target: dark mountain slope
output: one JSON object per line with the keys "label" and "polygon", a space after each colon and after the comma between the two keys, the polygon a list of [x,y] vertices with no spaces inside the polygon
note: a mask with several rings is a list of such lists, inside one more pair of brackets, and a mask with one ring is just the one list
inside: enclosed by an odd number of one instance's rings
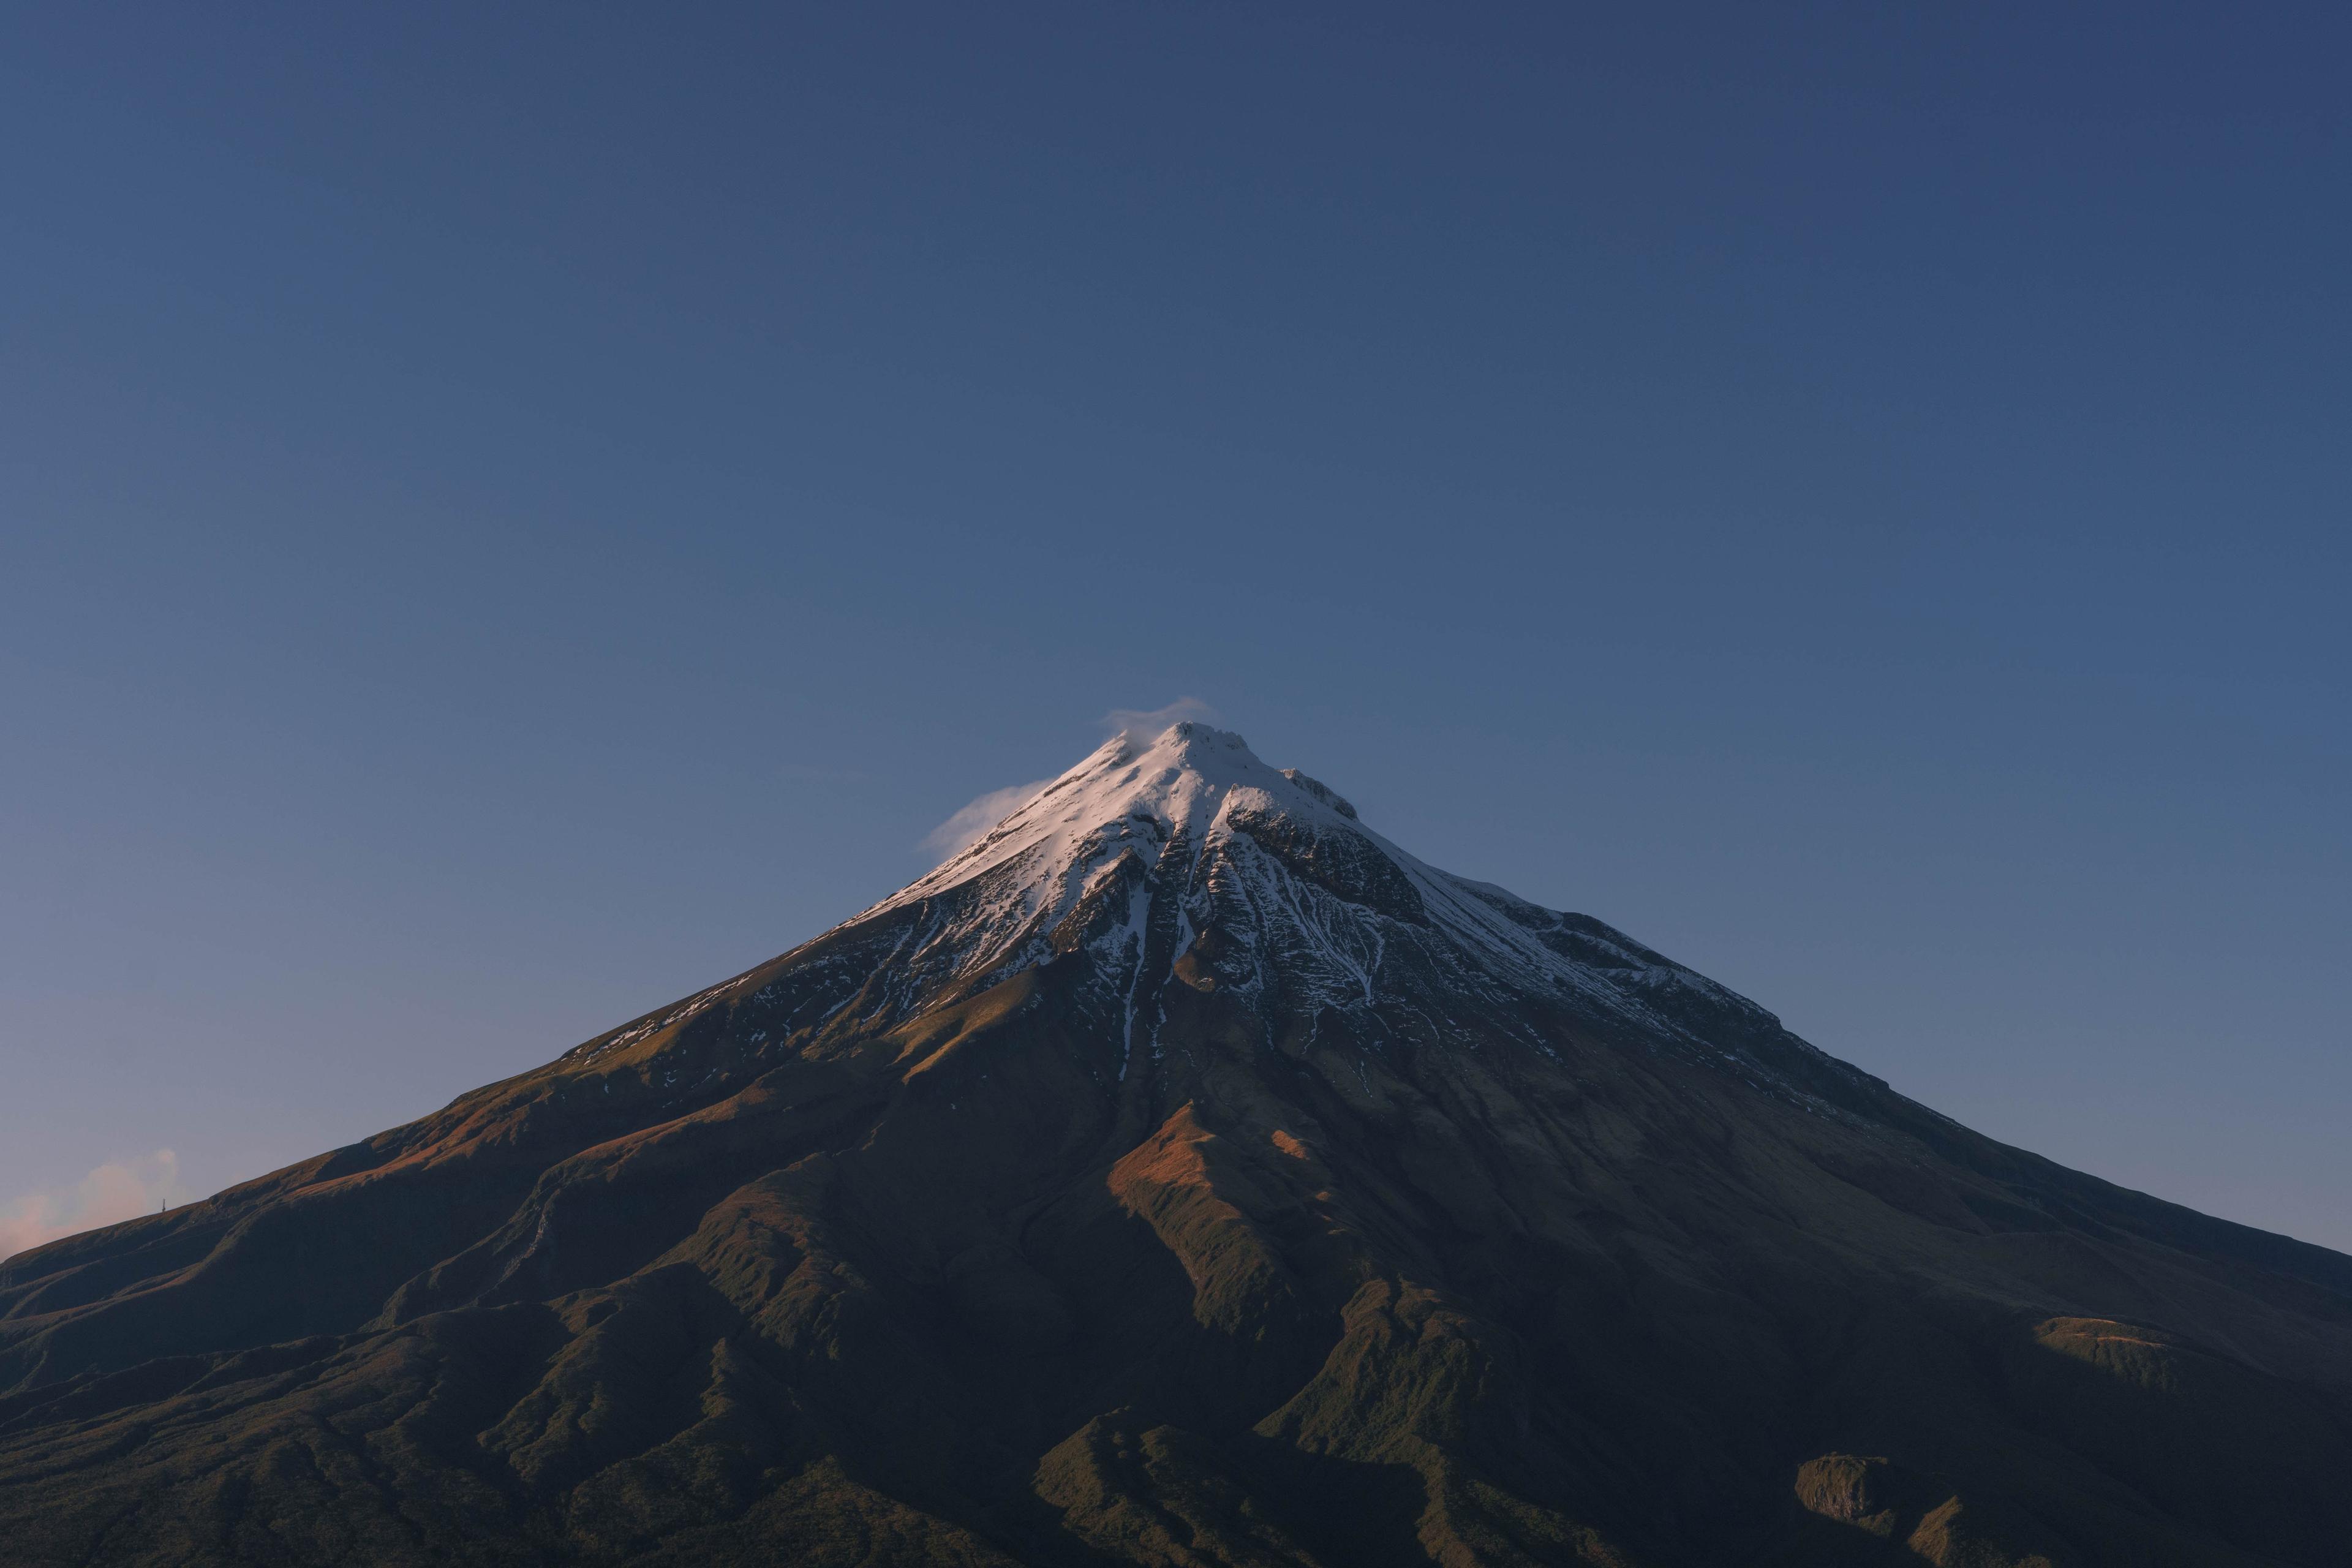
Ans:
{"label": "dark mountain slope", "polygon": [[940,872],[793,952],[412,1124],[194,1205],[0,1262],[0,1563],[1189,1564],[2346,1564],[2352,1552],[2352,1260],[2126,1192],[1974,1135],[1800,1041],[1762,1011],[1602,925],[1437,873],[1370,833],[1326,786],[1264,768],[1228,735],[1182,725],[1147,746],[1114,741]]}

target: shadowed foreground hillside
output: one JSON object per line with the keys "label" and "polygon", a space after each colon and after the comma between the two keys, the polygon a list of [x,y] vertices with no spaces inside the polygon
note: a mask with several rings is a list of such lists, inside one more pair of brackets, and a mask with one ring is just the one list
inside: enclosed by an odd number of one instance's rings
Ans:
{"label": "shadowed foreground hillside", "polygon": [[142,1563],[1454,1564],[2231,1566],[2352,1563],[2352,1259],[2125,1192],[1974,1135],[1798,1040],[1767,1013],[1604,926],[1435,871],[1378,837],[1325,785],[1263,766],[1231,735],[1183,724],[1149,743],[1115,740],[925,881],[797,951],[418,1121],[185,1208],[53,1244],[0,1263],[0,1563]]}

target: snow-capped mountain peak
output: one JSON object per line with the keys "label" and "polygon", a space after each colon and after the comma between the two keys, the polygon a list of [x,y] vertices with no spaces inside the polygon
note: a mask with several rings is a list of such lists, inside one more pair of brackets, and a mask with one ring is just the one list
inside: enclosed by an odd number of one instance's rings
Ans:
{"label": "snow-capped mountain peak", "polygon": [[982,837],[868,913],[930,897],[1015,862],[1029,864],[1034,879],[1065,881],[1071,873],[1115,858],[1123,848],[1150,845],[1150,853],[1179,835],[1201,845],[1230,803],[1316,818],[1353,819],[1354,808],[1321,784],[1291,770],[1276,770],[1258,759],[1240,735],[1192,721],[1173,724],[1148,742],[1118,733],[1021,805]]}
{"label": "snow-capped mountain peak", "polygon": [[[1129,1043],[1147,1036],[1169,984],[1223,992],[1254,1011],[1269,1039],[1293,1028],[1349,1027],[1370,1038],[1445,1033],[1443,999],[1477,996],[1522,1017],[1527,1007],[1654,1041],[1683,1041],[1723,1058],[1725,1038],[1790,1039],[1767,1012],[1595,920],[1546,909],[1503,889],[1432,868],[1363,825],[1350,802],[1312,776],[1262,762],[1237,733],[1187,721],[1150,737],[1115,735],[934,870],[839,928],[891,932],[884,993],[849,1008],[844,1019],[867,1025],[987,989],[1025,970],[1068,959],[1082,966],[1081,989],[1120,1011]],[[1525,1041],[1549,1050],[1543,1025],[1532,1026]]]}

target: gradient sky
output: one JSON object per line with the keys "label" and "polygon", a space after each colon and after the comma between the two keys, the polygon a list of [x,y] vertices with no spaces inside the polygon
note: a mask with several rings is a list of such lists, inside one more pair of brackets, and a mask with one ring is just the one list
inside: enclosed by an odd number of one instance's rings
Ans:
{"label": "gradient sky", "polygon": [[1307,767],[1424,858],[1612,921],[1767,1005],[1801,1034],[1982,1131],[2209,1212],[2352,1249],[2352,121],[2343,110],[2352,12],[2332,6],[1064,5],[608,7],[12,6],[0,40],[0,1247],[121,1205],[194,1196],[409,1118],[806,938],[926,868],[925,836],[973,797],[1074,763],[1108,710],[1202,699],[1272,763]]}

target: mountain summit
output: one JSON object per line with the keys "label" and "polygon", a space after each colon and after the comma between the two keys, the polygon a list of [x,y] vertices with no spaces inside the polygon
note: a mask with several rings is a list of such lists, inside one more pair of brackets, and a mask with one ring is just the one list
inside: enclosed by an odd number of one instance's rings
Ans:
{"label": "mountain summit", "polygon": [[0,1562],[13,1563],[784,1563],[1354,1568],[1401,1563],[2114,1568],[2342,1564],[2352,1558],[2352,1259],[2127,1192],[1976,1135],[1796,1038],[1771,1014],[1611,928],[1429,867],[1379,836],[1328,785],[1260,762],[1234,734],[1194,723],[1112,739],[925,879],[790,952],[412,1123],[184,1207],[0,1261]]}
{"label": "mountain summit", "polygon": [[[876,968],[887,978],[870,1024],[985,990],[1027,969],[1083,951],[1084,989],[1120,1047],[1120,1078],[1136,1051],[1157,1057],[1171,980],[1244,1001],[1270,1043],[1291,1026],[1387,1039],[1477,1041],[1479,1030],[1451,1016],[1469,1009],[1493,1026],[1496,1008],[1535,1004],[1574,1011],[1591,1027],[1631,1028],[1651,1041],[1743,1064],[1760,1079],[1838,1066],[1788,1035],[1760,1008],[1593,921],[1544,910],[1493,886],[1436,871],[1367,828],[1349,802],[1297,770],[1267,767],[1236,733],[1182,721],[1147,743],[1118,734],[936,870],[841,927],[899,931],[907,941]],[[1761,1031],[1773,1037],[1770,1062],[1753,1053]],[[1539,1030],[1521,1038],[1539,1053],[1554,1050]],[[923,910],[919,932],[904,911]]]}

